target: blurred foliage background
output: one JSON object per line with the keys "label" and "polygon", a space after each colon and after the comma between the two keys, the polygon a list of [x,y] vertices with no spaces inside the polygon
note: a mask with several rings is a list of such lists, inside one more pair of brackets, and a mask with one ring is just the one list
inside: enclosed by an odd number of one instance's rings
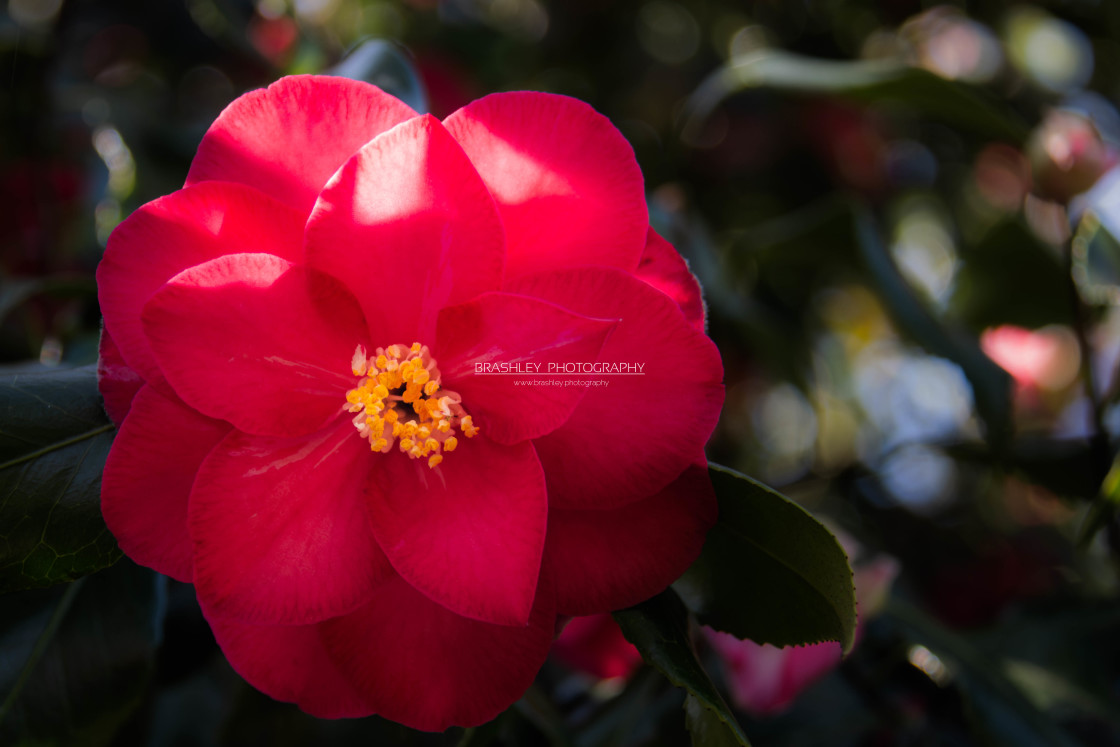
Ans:
{"label": "blurred foliage background", "polygon": [[[371,80],[439,117],[493,90],[535,89],[579,96],[610,117],[632,143],[645,175],[654,226],[680,249],[706,288],[712,334],[724,355],[728,401],[709,456],[782,490],[875,555],[893,556],[901,570],[879,616],[865,620],[856,652],[779,713],[739,713],[747,733],[761,745],[1120,745],[1119,473],[1110,473],[1120,429],[1120,245],[1111,236],[1120,230],[1120,4],[1099,0],[937,2],[890,0],[5,0],[0,23],[0,359],[8,371],[94,362],[100,322],[93,273],[111,229],[138,205],[180,187],[202,132],[229,101],[284,74],[327,71]],[[7,595],[0,602],[0,739],[29,744],[262,745],[351,743],[620,745],[687,744],[678,694],[648,670],[604,679],[552,661],[528,696],[494,725],[425,738],[381,721],[317,722],[250,689],[220,658],[188,588],[166,582],[124,562],[71,585]],[[721,687],[734,669],[701,640],[701,653]]]}

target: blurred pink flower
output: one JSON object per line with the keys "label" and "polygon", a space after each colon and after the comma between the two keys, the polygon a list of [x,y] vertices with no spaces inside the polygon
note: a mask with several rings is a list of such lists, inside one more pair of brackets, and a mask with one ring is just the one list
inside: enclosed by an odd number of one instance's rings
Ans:
{"label": "blurred pink flower", "polygon": [[1104,173],[1118,163],[1117,151],[1105,142],[1091,120],[1077,113],[1061,110],[1056,110],[1049,113],[1032,135],[1028,149],[1034,173],[1035,192],[1044,198],[1064,203],[1093,186]]}
{"label": "blurred pink flower", "polygon": [[980,338],[981,346],[983,351],[1014,378],[1018,386],[1025,389],[1055,391],[1068,386],[1076,376],[1080,363],[1080,358],[1076,339],[1069,329],[1059,326],[1051,326],[1035,331],[1011,325],[1005,325],[984,331]]}
{"label": "blurred pink flower", "polygon": [[610,614],[605,613],[571,619],[553,644],[552,654],[564,664],[600,679],[607,679],[631,676],[641,663],[641,656],[636,647],[626,639],[618,625]]}

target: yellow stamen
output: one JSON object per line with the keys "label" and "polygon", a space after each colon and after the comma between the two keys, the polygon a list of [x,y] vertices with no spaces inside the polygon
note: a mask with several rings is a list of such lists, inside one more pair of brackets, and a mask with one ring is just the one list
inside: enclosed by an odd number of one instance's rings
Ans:
{"label": "yellow stamen", "polygon": [[346,393],[346,411],[356,414],[353,422],[361,437],[369,442],[371,451],[389,453],[394,448],[414,459],[426,458],[431,469],[443,462],[443,454],[455,451],[459,444],[456,427],[469,439],[480,431],[465,410],[457,393],[442,389],[439,368],[426,346],[416,342],[408,347],[398,344],[376,349],[375,355],[367,353],[364,347],[357,346],[351,362],[351,370],[358,380],[354,388]]}

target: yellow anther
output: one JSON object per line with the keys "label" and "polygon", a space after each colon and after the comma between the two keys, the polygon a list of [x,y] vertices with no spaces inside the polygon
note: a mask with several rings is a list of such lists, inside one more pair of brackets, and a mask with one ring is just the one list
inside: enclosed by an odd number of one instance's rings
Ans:
{"label": "yellow anther", "polygon": [[458,444],[457,438],[453,436],[446,438],[443,444],[443,451],[448,452],[453,452],[456,448]]}
{"label": "yellow anther", "polygon": [[403,451],[407,451],[413,448],[415,442],[410,438],[405,437],[400,440],[400,449]]}
{"label": "yellow anther", "polygon": [[433,380],[429,380],[424,386],[424,391],[425,395],[430,396],[434,395],[438,391],[439,387],[439,383]]}
{"label": "yellow anther", "polygon": [[419,368],[413,375],[413,381],[418,385],[424,385],[430,382],[430,374],[425,368]]}
{"label": "yellow anther", "polygon": [[460,426],[464,434],[467,438],[471,438],[478,433],[480,429],[474,426],[471,416],[467,415],[462,418],[460,422]]}
{"label": "yellow anther", "polygon": [[437,430],[442,433],[446,433],[450,431],[451,426],[449,421],[445,419],[441,419],[437,426]]}
{"label": "yellow anther", "polygon": [[388,360],[386,356],[382,354],[383,355],[378,355],[375,361],[376,367],[380,369],[385,369],[387,365]]}
{"label": "yellow anther", "polygon": [[429,427],[423,425],[418,428],[417,433],[422,439],[428,439],[431,434],[431,431]]}
{"label": "yellow anther", "polygon": [[396,423],[399,417],[398,411],[394,409],[390,409],[385,413],[384,419],[387,423],[394,424]]}
{"label": "yellow anther", "polygon": [[410,348],[412,353],[419,353],[422,347],[420,342],[414,342]]}
{"label": "yellow anther", "polygon": [[433,438],[428,438],[425,443],[426,450],[430,451],[434,451],[438,453],[440,450],[440,442]]}
{"label": "yellow anther", "polygon": [[377,438],[371,442],[371,451],[382,451],[388,444],[387,439],[383,438]]}
{"label": "yellow anther", "polygon": [[387,387],[383,384],[379,384],[373,388],[372,393],[373,396],[378,399],[383,399],[389,396],[389,391]]}
{"label": "yellow anther", "polygon": [[389,359],[385,367],[384,366],[385,370],[390,372],[395,371],[399,368],[399,361],[395,359]]}
{"label": "yellow anther", "polygon": [[421,392],[420,387],[413,384],[408,384],[402,396],[402,400],[406,403],[416,402],[421,396]]}
{"label": "yellow anther", "polygon": [[353,389],[348,391],[346,395],[346,399],[349,404],[354,405],[361,403],[361,395],[359,389]]}
{"label": "yellow anther", "polygon": [[443,461],[443,457],[439,454],[435,454],[429,458],[428,463],[429,468],[433,468],[439,464]]}
{"label": "yellow anther", "polygon": [[395,344],[388,347],[386,352],[388,353],[391,358],[399,359],[402,354],[401,346]]}

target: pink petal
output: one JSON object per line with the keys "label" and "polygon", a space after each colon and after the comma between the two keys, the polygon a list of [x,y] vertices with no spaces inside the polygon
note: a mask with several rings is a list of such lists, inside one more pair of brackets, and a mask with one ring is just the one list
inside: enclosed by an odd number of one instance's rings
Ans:
{"label": "pink petal", "polygon": [[497,93],[471,103],[448,117],[444,125],[462,145],[499,205],[507,237],[507,277],[545,269],[588,264],[612,266],[630,270],[636,267],[646,239],[648,220],[643,178],[630,145],[609,120],[581,101],[558,95],[533,92]]}
{"label": "pink petal", "polygon": [[229,425],[205,417],[177,401],[167,398],[150,386],[142,386],[115,439],[104,469],[101,491],[103,517],[123,552],[135,561],[181,581],[192,582],[193,549],[188,532],[188,498],[200,465],[212,449],[230,430]]}
{"label": "pink petal", "polygon": [[[219,619],[210,619],[210,624],[218,644],[235,671],[255,687],[276,700],[295,703],[304,711],[319,718],[350,718],[369,716],[371,711],[348,678],[344,675],[327,650],[322,634],[322,624],[295,626],[262,626],[241,624]],[[367,641],[367,645],[375,645],[374,641]]]}
{"label": "pink petal", "polygon": [[423,341],[430,344],[438,310],[500,286],[504,259],[504,234],[492,198],[458,144],[434,117],[426,116],[413,119],[370,142],[340,170],[323,191],[306,229],[308,262],[344,281],[361,303],[378,345]]}
{"label": "pink petal", "polygon": [[367,475],[386,457],[373,453],[347,420],[312,436],[285,439],[254,436],[234,432],[212,451],[199,472],[190,500],[190,532],[195,548],[195,582],[200,600],[209,617],[259,624],[306,624],[353,611],[371,599],[375,588],[394,574],[368,527],[365,511]]}
{"label": "pink petal", "polygon": [[618,625],[609,613],[572,618],[565,626],[553,644],[552,654],[569,666],[601,679],[628,677],[641,665],[642,658],[637,648],[626,639]]}
{"label": "pink petal", "polygon": [[841,645],[832,641],[805,646],[780,648],[737,639],[729,634],[704,628],[706,638],[723,660],[727,684],[734,703],[744,710],[757,716],[765,716],[781,712],[790,706],[801,693],[837,666],[842,658]]}
{"label": "pink petal", "polygon": [[377,539],[396,571],[416,589],[460,616],[505,625],[524,625],[529,618],[537,588],[547,522],[547,501],[543,475],[530,442],[501,447],[484,436],[461,438],[458,449],[446,455],[439,467],[430,470],[425,459],[411,459],[399,452],[381,456],[377,477],[370,482],[370,521]]}
{"label": "pink petal", "polygon": [[107,328],[103,327],[99,343],[99,354],[97,368],[99,390],[103,397],[105,409],[111,420],[118,425],[123,422],[137,393],[144,384],[144,380],[125,363]]}
{"label": "pink petal", "polygon": [[351,370],[351,360],[357,344],[368,345],[362,312],[345,288],[323,273],[265,254],[238,254],[218,258],[180,273],[151,298],[142,312],[143,324],[150,345],[170,385],[183,400],[208,416],[227,420],[243,431],[260,435],[295,436],[318,430],[344,410],[346,391],[358,383]]}
{"label": "pink petal", "polygon": [[580,510],[550,509],[545,562],[552,569],[557,589],[557,609],[560,614],[585,615],[632,606],[658,593],[679,577],[699,555],[708,530],[714,525],[717,513],[716,501],[705,466],[701,463],[690,467],[672,483],[653,497],[618,508],[603,510]]}
{"label": "pink petal", "polygon": [[[617,324],[617,320],[593,319],[537,299],[503,293],[489,293],[464,304],[444,309],[439,315],[436,352],[445,386],[462,395],[464,406],[492,440],[507,444],[541,436],[564,424],[586,391],[583,387],[549,386],[556,378],[546,381],[550,364],[578,361],[597,361],[606,339]],[[503,362],[538,365],[533,374],[487,369]]]}
{"label": "pink petal", "polygon": [[183,270],[222,255],[243,252],[266,252],[296,262],[302,257],[303,218],[295,211],[256,190],[237,184],[213,182],[181,190],[143,205],[117,227],[111,235],[103,258],[97,270],[99,300],[105,322],[128,365],[149,382],[155,383],[162,377],[141,329],[140,315],[144,304],[165,282]]}
{"label": "pink petal", "polygon": [[375,600],[357,613],[323,623],[324,636],[341,669],[349,675],[374,712],[412,728],[439,732],[453,725],[469,727],[491,720],[517,700],[532,682],[547,655],[556,625],[550,590],[543,587],[526,626],[500,626],[463,618],[433,602],[400,579],[379,587]]}
{"label": "pink petal", "polygon": [[635,276],[666,294],[676,302],[691,325],[700,332],[705,332],[705,309],[699,282],[689,269],[687,264],[674,247],[651,228],[648,233],[646,246],[639,263]]}
{"label": "pink petal", "polygon": [[325,183],[365,142],[417,114],[396,98],[367,83],[338,77],[301,75],[285,77],[265,89],[257,89],[238,98],[225,109],[203,137],[186,180],[187,185],[213,180],[236,181],[252,186],[288,204],[306,217]]}
{"label": "pink petal", "polygon": [[542,298],[587,316],[622,319],[601,350],[600,361],[642,364],[642,375],[600,376],[610,385],[591,388],[564,425],[534,442],[547,476],[550,506],[568,508],[608,508],[651,496],[680,475],[707,441],[716,424],[723,399],[722,364],[714,343],[687,323],[674,300],[622,271],[605,268],[577,268],[533,275],[511,282],[509,291]]}

